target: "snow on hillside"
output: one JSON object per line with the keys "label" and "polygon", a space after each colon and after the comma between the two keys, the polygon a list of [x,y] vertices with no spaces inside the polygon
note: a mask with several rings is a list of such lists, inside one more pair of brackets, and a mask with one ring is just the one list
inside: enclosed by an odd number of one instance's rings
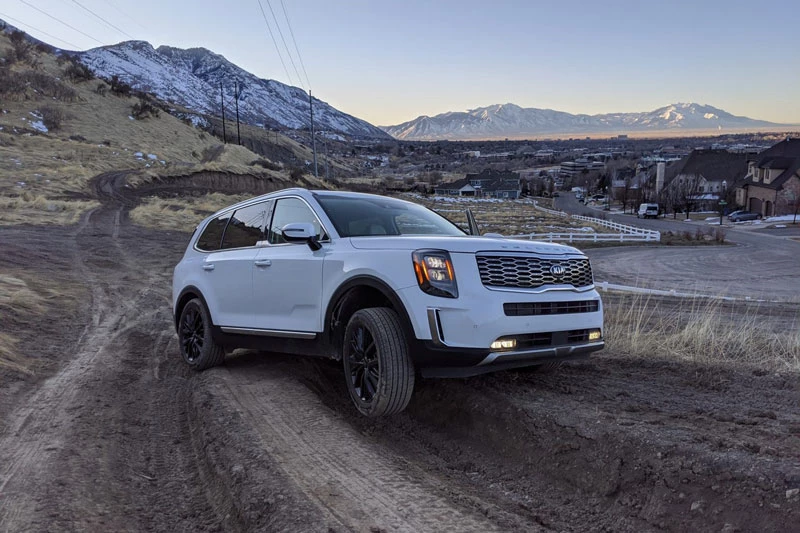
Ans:
{"label": "snow on hillside", "polygon": [[[163,100],[181,105],[199,113],[220,115],[220,83],[223,88],[227,113],[233,113],[235,104],[235,81],[239,87],[239,116],[243,122],[261,126],[297,129],[308,128],[310,124],[309,96],[302,89],[271,80],[261,79],[228,61],[222,56],[202,48],[184,49],[162,46],[156,49],[146,41],[129,41],[115,45],[96,48],[79,54],[80,59],[97,74],[104,77],[115,75],[136,89],[153,93]],[[317,128],[356,137],[387,138],[382,130],[362,120],[337,110],[328,104],[314,98],[314,121]]]}
{"label": "snow on hillside", "polygon": [[642,113],[615,113],[595,115],[573,114],[549,109],[523,108],[513,104],[494,105],[461,112],[447,112],[433,117],[423,116],[400,125],[384,127],[383,130],[398,139],[413,140],[470,139],[512,137],[557,133],[591,133],[637,131],[653,131],[679,129],[692,130],[726,129],[774,126],[772,123],[736,116],[711,106],[692,103],[679,103]]}

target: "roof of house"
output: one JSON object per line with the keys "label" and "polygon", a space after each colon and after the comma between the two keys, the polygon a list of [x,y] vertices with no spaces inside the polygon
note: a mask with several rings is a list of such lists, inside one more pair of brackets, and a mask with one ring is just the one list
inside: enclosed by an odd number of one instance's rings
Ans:
{"label": "roof of house", "polygon": [[755,182],[749,177],[741,182],[738,186],[743,187],[753,185],[770,189],[780,190],[786,182],[796,175],[800,176],[800,139],[792,138],[787,138],[759,154],[759,158],[756,165],[758,168],[773,169],[782,169],[785,171],[767,183],[762,182],[764,181]]}
{"label": "roof of house", "polygon": [[491,169],[486,169],[479,173],[466,174],[466,177],[447,183],[442,183],[435,188],[435,190],[456,190],[470,184],[470,182],[477,179],[482,180],[482,184],[476,187],[488,192],[500,190],[520,190],[520,178],[517,173],[509,171],[499,171]]}
{"label": "roof of house", "polygon": [[732,184],[746,175],[748,168],[746,154],[736,154],[723,150],[693,150],[691,153],[667,168],[664,181],[669,182],[679,175],[690,175],[701,176],[708,181],[727,181]]}

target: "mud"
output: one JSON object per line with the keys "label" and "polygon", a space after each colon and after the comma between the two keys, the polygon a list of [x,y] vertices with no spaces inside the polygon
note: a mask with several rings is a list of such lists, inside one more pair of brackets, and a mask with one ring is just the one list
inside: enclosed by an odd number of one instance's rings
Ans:
{"label": "mud", "polygon": [[[71,299],[54,303],[35,324],[3,319],[37,363],[34,377],[0,370],[0,531],[545,531],[795,531],[800,512],[800,376],[751,370],[736,370],[620,356],[612,347],[586,361],[573,363],[552,374],[509,372],[461,380],[420,380],[409,408],[397,417],[376,421],[361,418],[349,402],[339,366],[330,362],[247,351],[230,354],[223,366],[199,374],[187,370],[179,358],[170,312],[171,270],[182,254],[188,235],[140,228],[127,221],[127,208],[136,201],[112,185],[98,195],[104,203],[73,228],[18,227],[0,229],[0,268],[18,270],[71,287]],[[759,306],[769,320],[795,320],[791,309]]]}

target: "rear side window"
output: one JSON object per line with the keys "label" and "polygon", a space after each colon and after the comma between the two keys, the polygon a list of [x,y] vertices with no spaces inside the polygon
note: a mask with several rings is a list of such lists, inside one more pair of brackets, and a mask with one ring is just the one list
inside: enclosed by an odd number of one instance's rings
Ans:
{"label": "rear side window", "polygon": [[266,213],[268,202],[263,202],[236,210],[226,228],[222,244],[223,249],[247,247],[255,246],[257,242],[264,240],[264,228]]}
{"label": "rear side window", "polygon": [[197,248],[204,251],[214,251],[220,249],[223,234],[230,217],[230,214],[226,214],[218,217],[209,222],[202,233],[197,242]]}

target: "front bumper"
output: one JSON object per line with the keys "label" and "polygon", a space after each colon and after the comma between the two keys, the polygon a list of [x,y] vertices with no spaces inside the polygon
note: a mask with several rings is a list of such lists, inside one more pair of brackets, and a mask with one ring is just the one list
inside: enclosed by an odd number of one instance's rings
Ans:
{"label": "front bumper", "polygon": [[442,338],[443,328],[439,316],[438,309],[428,308],[428,321],[431,337],[431,341],[419,341],[412,351],[415,362],[424,377],[467,377],[497,371],[536,365],[554,361],[561,361],[586,357],[593,352],[603,349],[606,343],[602,340],[570,342],[575,336],[576,330],[568,331],[542,332],[543,338],[549,338],[548,345],[533,346],[521,349],[497,351],[485,349],[468,348],[448,346]]}

